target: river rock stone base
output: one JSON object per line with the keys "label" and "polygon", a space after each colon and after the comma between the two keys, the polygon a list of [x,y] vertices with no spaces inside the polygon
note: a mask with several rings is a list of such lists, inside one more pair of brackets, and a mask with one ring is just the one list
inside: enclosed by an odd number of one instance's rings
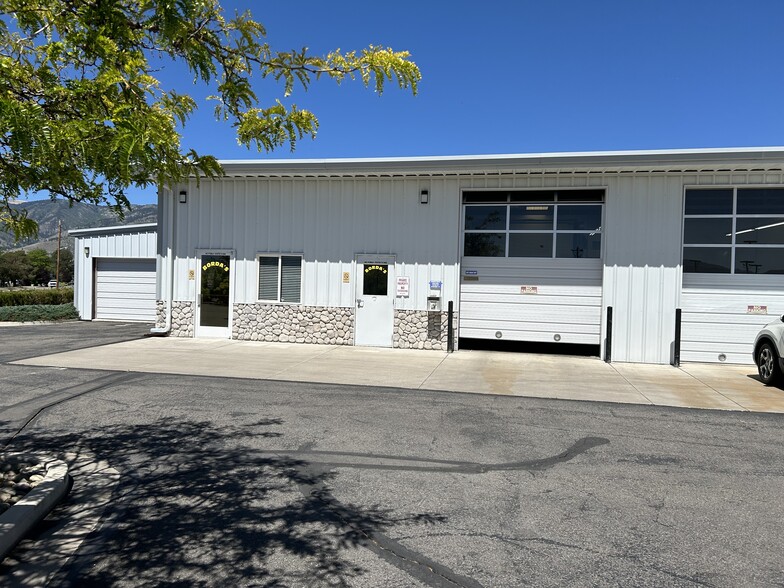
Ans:
{"label": "river rock stone base", "polygon": [[334,308],[317,306],[283,305],[276,305],[260,303],[251,304],[235,304],[233,311],[232,338],[241,340],[342,345],[353,345],[354,333],[354,308]]}
{"label": "river rock stone base", "polygon": [[[395,310],[394,318],[393,347],[411,349],[446,350],[448,338],[448,312],[432,312],[412,310]],[[456,325],[456,313],[453,318],[453,324]]]}
{"label": "river rock stone base", "polygon": [[194,337],[194,303],[187,301],[172,301],[172,322],[170,336],[179,337]]}
{"label": "river rock stone base", "polygon": [[166,321],[166,305],[165,301],[161,300],[156,300],[156,317],[155,328],[161,328],[165,327]]}

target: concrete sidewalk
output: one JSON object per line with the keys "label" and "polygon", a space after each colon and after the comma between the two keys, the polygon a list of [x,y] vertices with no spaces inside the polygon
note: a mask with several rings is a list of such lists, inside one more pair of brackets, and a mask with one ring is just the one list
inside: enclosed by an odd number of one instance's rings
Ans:
{"label": "concrete sidewalk", "polygon": [[452,354],[430,351],[178,338],[146,338],[137,340],[44,356],[13,363],[29,365],[160,373],[394,387],[563,399],[601,401],[683,407],[784,413],[784,390],[765,386],[758,380],[755,366],[690,364],[680,367],[623,363],[608,364],[596,358],[478,351],[459,351]]}

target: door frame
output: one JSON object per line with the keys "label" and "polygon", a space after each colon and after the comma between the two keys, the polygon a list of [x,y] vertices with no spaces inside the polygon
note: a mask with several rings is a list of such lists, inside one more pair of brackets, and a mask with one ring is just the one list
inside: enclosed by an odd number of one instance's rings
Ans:
{"label": "door frame", "polygon": [[355,281],[353,301],[354,305],[354,317],[355,321],[354,334],[354,345],[357,346],[357,316],[358,302],[362,295],[359,287],[364,285],[364,276],[362,280],[358,278],[363,275],[363,265],[369,263],[376,263],[385,264],[393,268],[389,279],[388,292],[388,296],[391,300],[393,317],[390,333],[390,348],[393,344],[394,326],[395,296],[395,284],[394,279],[396,275],[396,254],[355,254],[354,260],[355,272],[356,277]]}
{"label": "door frame", "polygon": [[[233,308],[235,296],[235,266],[236,262],[235,251],[232,249],[196,249],[196,263],[194,311],[194,338],[231,338],[233,318]],[[221,255],[229,257],[229,278],[228,321],[227,327],[204,327],[200,326],[201,311],[201,282],[202,276],[201,259],[203,255]]]}

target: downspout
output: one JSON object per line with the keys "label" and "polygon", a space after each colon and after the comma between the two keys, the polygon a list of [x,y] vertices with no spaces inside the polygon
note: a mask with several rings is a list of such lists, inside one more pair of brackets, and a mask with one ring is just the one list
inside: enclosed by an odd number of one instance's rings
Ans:
{"label": "downspout", "polygon": [[[168,287],[166,295],[166,304],[165,325],[162,327],[154,327],[150,329],[149,336],[166,336],[170,334],[172,323],[172,309],[174,278],[173,248],[174,240],[174,212],[175,206],[174,195],[174,191],[162,187],[161,190],[169,192],[171,196],[169,209],[163,211],[167,215],[166,248],[166,261],[164,274],[161,276],[162,280],[168,280]],[[159,191],[159,203],[163,205],[164,199]]]}

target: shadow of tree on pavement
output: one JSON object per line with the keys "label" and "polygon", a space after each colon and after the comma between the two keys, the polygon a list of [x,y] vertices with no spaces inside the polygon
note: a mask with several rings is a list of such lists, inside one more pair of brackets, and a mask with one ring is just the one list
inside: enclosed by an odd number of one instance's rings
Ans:
{"label": "shadow of tree on pavement", "polygon": [[55,580],[53,585],[76,586],[156,585],[167,586],[248,585],[258,586],[315,585],[341,586],[360,582],[365,569],[352,562],[348,550],[366,544],[373,535],[400,523],[432,524],[441,520],[437,514],[415,513],[403,516],[378,508],[341,503],[333,497],[329,485],[332,474],[321,466],[255,449],[264,444],[264,439],[281,436],[274,429],[283,422],[274,418],[247,425],[227,427],[205,422],[164,418],[150,424],[104,426],[83,433],[31,431],[13,441],[14,450],[33,450],[57,455],[90,454],[120,471],[120,481],[100,527],[89,536]]}

